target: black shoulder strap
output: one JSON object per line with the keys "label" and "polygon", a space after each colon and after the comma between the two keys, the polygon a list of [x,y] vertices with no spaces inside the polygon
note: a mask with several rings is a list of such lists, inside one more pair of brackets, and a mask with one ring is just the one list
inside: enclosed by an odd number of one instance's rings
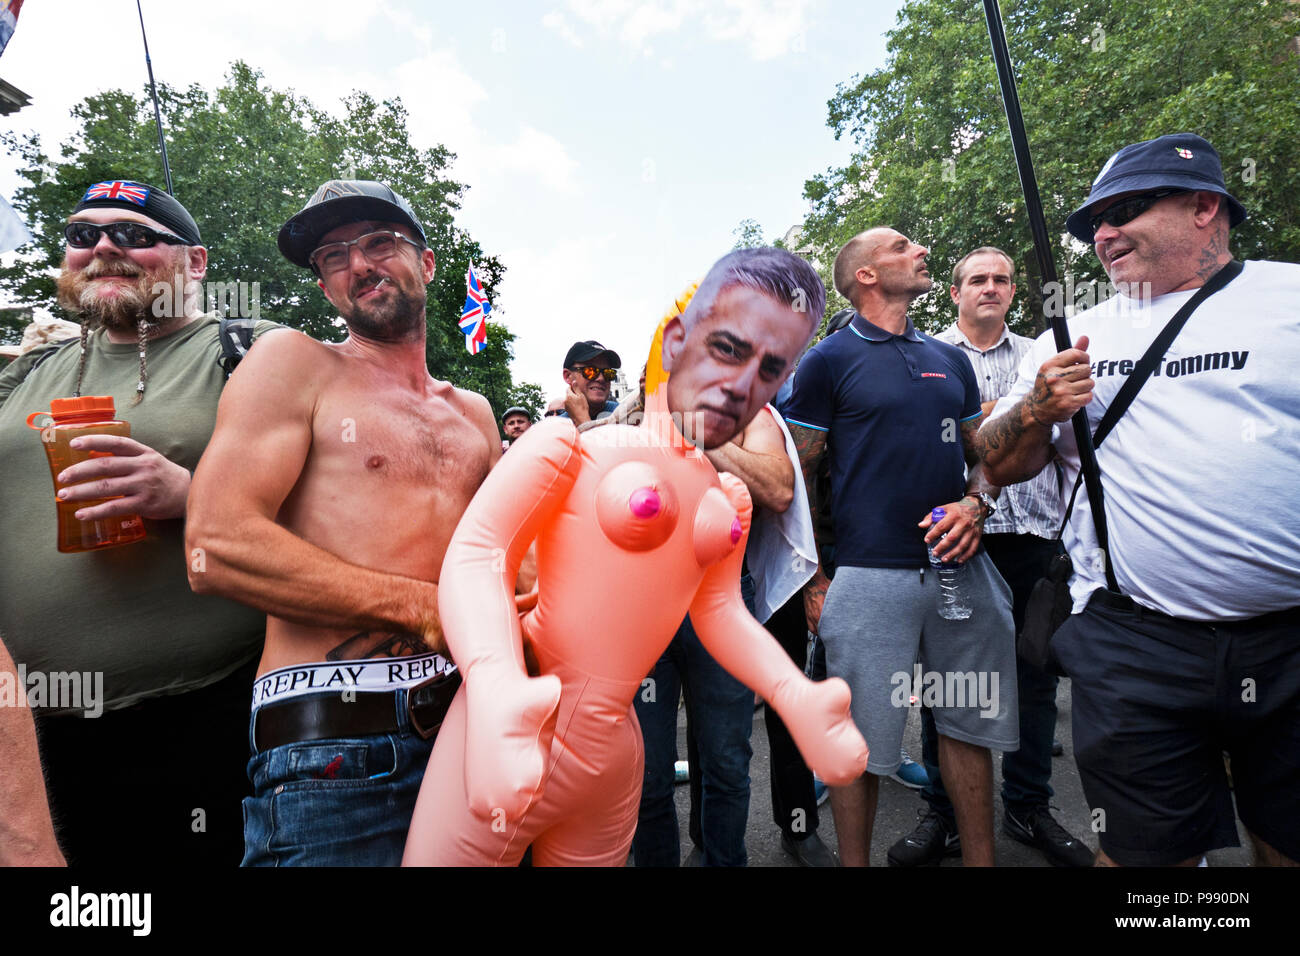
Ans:
{"label": "black shoulder strap", "polygon": [[[1231,258],[1176,312],[1145,352],[1101,419],[1093,437],[1094,448],[1099,447],[1129,406],[1138,392],[1149,378],[1188,319],[1204,300],[1224,287],[1243,271],[1243,264]],[[1109,558],[1108,530],[1103,505],[1090,501],[1099,545],[1106,556],[1105,569],[1109,588],[1116,593],[1120,593]],[[1057,536],[1058,541],[1070,519],[1082,476],[1081,470],[1070,498],[1063,522]]]}
{"label": "black shoulder strap", "polygon": [[32,363],[28,370],[27,375],[30,375],[35,369],[61,349],[80,341],[79,337],[73,337],[58,343],[52,347],[46,348]]}
{"label": "black shoulder strap", "polygon": [[219,319],[219,337],[221,348],[221,356],[218,361],[224,371],[227,380],[251,346],[253,338],[254,320],[249,318],[224,318]]}

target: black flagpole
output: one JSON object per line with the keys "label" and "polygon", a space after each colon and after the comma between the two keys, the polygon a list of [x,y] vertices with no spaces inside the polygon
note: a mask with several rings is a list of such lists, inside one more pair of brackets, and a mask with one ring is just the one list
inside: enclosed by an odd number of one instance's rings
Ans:
{"label": "black flagpole", "polygon": [[[1015,157],[1026,202],[1036,256],[1042,281],[1054,283],[1058,281],[1018,97],[1014,73],[1010,60],[1004,28],[997,0],[982,0]],[[1085,411],[1081,408],[1071,419],[1088,496],[1100,507],[1103,499],[1091,433]],[[1062,314],[1046,316],[1053,333],[1058,352],[1072,347],[1063,309]],[[1045,300],[1040,287],[1040,299]]]}
{"label": "black flagpole", "polygon": [[160,149],[164,169],[167,194],[174,194],[161,117],[156,89],[148,47],[140,1],[137,0],[137,8],[140,20],[148,73],[154,109]]}

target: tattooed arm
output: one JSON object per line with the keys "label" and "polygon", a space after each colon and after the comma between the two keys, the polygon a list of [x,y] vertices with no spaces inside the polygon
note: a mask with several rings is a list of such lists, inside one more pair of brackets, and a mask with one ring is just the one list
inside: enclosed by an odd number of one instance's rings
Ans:
{"label": "tattooed arm", "polygon": [[[788,422],[786,423],[796,447],[807,493],[815,534],[820,530],[819,511],[821,504],[818,500],[816,478],[820,461],[826,450],[828,432]],[[814,633],[818,633],[819,621],[826,593],[830,584],[819,563],[814,575],[804,587],[803,596],[808,629]],[[818,553],[820,554],[820,539]]]}
{"label": "tattooed arm", "polygon": [[1053,425],[1069,421],[1073,414],[1092,400],[1094,383],[1091,373],[1087,336],[1081,336],[1074,348],[1058,353],[1042,365],[1028,394],[1002,415],[983,424],[968,445],[982,465],[987,480],[1003,486],[1029,480],[1052,460],[1051,438]]}

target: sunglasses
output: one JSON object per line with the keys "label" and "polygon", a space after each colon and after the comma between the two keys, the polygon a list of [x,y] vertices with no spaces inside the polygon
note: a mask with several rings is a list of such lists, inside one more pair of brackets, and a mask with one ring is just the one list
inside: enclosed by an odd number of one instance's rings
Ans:
{"label": "sunglasses", "polygon": [[396,231],[387,230],[368,233],[353,240],[329,243],[314,250],[308,260],[322,277],[346,269],[350,263],[352,246],[357,246],[368,261],[375,263],[392,257],[400,247],[398,240],[403,240],[419,250],[423,248],[420,244]]}
{"label": "sunglasses", "polygon": [[615,380],[618,370],[614,368],[598,368],[590,366],[583,366],[581,367],[574,367],[570,370],[580,373],[588,381],[593,381],[599,376],[603,377],[607,382],[611,382]]}
{"label": "sunglasses", "polygon": [[544,412],[544,417],[553,417],[561,415],[564,409],[554,409],[552,410],[548,410]]}
{"label": "sunglasses", "polygon": [[187,241],[176,236],[160,232],[139,223],[127,221],[102,224],[85,221],[76,221],[68,224],[65,229],[65,237],[69,246],[80,249],[92,248],[98,244],[101,236],[107,234],[111,242],[119,248],[149,248],[160,242],[172,245],[190,245]]}
{"label": "sunglasses", "polygon": [[1158,201],[1169,196],[1188,192],[1182,189],[1164,189],[1132,196],[1117,202],[1101,212],[1090,216],[1089,221],[1090,227],[1093,232],[1103,223],[1116,227],[1126,224],[1146,212]]}

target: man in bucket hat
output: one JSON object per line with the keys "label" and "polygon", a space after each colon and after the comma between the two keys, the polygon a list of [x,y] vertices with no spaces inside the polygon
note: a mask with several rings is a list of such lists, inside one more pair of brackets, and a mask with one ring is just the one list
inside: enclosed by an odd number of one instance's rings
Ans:
{"label": "man in bucket hat", "polygon": [[347,323],[349,335],[341,344],[321,343],[297,332],[274,338],[245,361],[222,403],[212,444],[195,475],[187,543],[207,558],[202,569],[191,563],[190,582],[196,591],[219,593],[267,611],[267,638],[253,690],[249,770],[256,795],[245,802],[246,865],[395,865],[400,861],[414,801],[440,723],[460,678],[445,656],[438,614],[438,578],[448,540],[470,499],[501,452],[495,418],[486,398],[431,378],[426,365],[426,285],[434,276],[435,258],[411,205],[381,182],[347,180],[326,182],[279,232],[279,247],[287,259],[316,273],[319,286]]}
{"label": "man in bucket hat", "polygon": [[[1294,484],[1300,458],[1300,326],[1294,315],[1300,296],[1300,265],[1259,261],[1233,263],[1228,232],[1246,218],[1245,208],[1226,189],[1218,155],[1206,139],[1180,132],[1124,147],[1106,162],[1087,199],[1066,221],[1071,233],[1092,246],[1120,294],[1070,319],[1071,348],[1058,354],[1050,332],[1039,338],[1022,363],[1017,382],[980,430],[976,444],[990,479],[1001,486],[1027,479],[1059,454],[1071,486],[1081,470],[1069,416],[1084,407],[1093,431],[1158,334],[1203,286],[1212,289],[1190,315],[1098,452],[1109,548],[1102,551],[1085,489],[1081,489],[1063,539],[1073,561],[1073,615],[1054,635],[1051,648],[1072,681],[1074,747],[1084,790],[1099,830],[1100,865],[1196,865],[1208,850],[1237,844],[1233,803],[1252,839],[1257,864],[1295,864],[1300,858],[1300,822],[1292,807],[1300,782],[1300,642],[1300,503]],[[1222,752],[1231,755],[1234,792],[1229,793]]]}

